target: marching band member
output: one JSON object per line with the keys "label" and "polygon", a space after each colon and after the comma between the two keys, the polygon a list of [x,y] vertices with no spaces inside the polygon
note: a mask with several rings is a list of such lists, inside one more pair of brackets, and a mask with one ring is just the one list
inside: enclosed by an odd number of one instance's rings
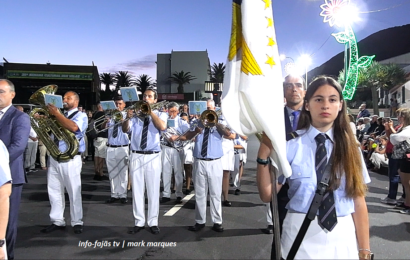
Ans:
{"label": "marching band member", "polygon": [[[162,177],[164,188],[162,196],[162,202],[166,202],[170,201],[171,191],[171,184],[172,170],[174,170],[175,177],[176,203],[178,204],[182,203],[182,199],[183,173],[181,156],[181,152],[172,146],[169,139],[164,138],[161,146],[162,148]],[[173,120],[174,124],[173,128],[180,133],[186,132],[189,128],[188,123],[181,119],[178,115],[178,103],[173,102],[168,105],[168,111],[169,119]]]}
{"label": "marching band member", "polygon": [[232,172],[233,180],[233,184],[235,188],[235,195],[240,195],[240,186],[241,188],[240,182],[242,178],[243,171],[243,167],[246,162],[247,156],[247,138],[248,137],[237,134],[235,139],[234,142],[235,154],[235,158],[234,171]]}
{"label": "marching band member", "polygon": [[[48,192],[51,206],[50,217],[52,224],[41,231],[43,233],[48,233],[60,229],[65,229],[66,224],[64,217],[65,201],[64,188],[66,189],[70,200],[70,209],[71,223],[75,234],[79,234],[83,232],[83,215],[81,191],[81,176],[82,162],[81,153],[85,151],[85,143],[83,137],[88,126],[88,122],[87,115],[78,111],[79,95],[72,91],[68,91],[64,96],[63,101],[66,112],[62,114],[59,109],[52,104],[48,104],[49,113],[54,116],[57,121],[65,128],[75,134],[76,137],[79,142],[79,147],[78,154],[72,159],[66,162],[59,162],[50,156],[47,177]],[[63,141],[59,141],[59,151],[66,151],[66,143]]]}
{"label": "marching band member", "polygon": [[[317,217],[310,223],[298,250],[292,255],[297,259],[372,259],[369,238],[369,218],[365,199],[366,185],[370,180],[363,158],[357,146],[357,142],[348,123],[346,108],[340,84],[332,78],[324,76],[320,76],[311,82],[307,90],[298,125],[298,130],[294,138],[287,142],[287,157],[292,169],[292,176],[287,179],[289,186],[288,192],[290,201],[287,205],[288,212],[283,223],[283,230],[281,238],[282,256],[285,260],[288,255],[307,213],[311,207],[315,193],[324,195],[321,199],[317,212],[313,212]],[[264,135],[258,152],[257,183],[261,199],[265,202],[270,202],[272,193],[272,182],[268,164],[262,161],[269,157],[272,147],[270,140]],[[332,164],[327,172],[326,168],[328,163]],[[318,187],[322,189],[322,193],[316,191]]]}
{"label": "marching band member", "polygon": [[[223,155],[221,159],[222,163],[223,171],[222,194],[224,199],[223,204],[225,206],[229,207],[233,204],[228,200],[229,189],[229,185],[230,173],[235,170],[234,169],[235,158],[234,143],[233,139],[234,139],[236,135],[237,134],[232,131],[231,135],[227,138],[223,138],[222,143]],[[227,125],[225,120],[222,114],[218,119],[219,123]]]}
{"label": "marching band member", "polygon": [[[203,124],[201,124],[192,131],[188,132],[179,139],[184,140],[191,139],[197,134],[198,134],[195,139],[194,155],[195,159],[193,169],[196,200],[196,225],[188,227],[190,231],[198,231],[205,227],[206,219],[206,210],[208,190],[210,195],[210,205],[211,217],[214,224],[212,229],[217,232],[223,232],[222,221],[222,211],[221,202],[222,182],[223,172],[221,158],[223,154],[222,145],[222,138],[231,136],[231,131],[223,126],[224,125],[218,123],[214,126],[204,128]],[[215,102],[210,98],[207,102],[207,108],[210,110],[215,110]]]}
{"label": "marching band member", "polygon": [[[145,228],[145,199],[144,194],[146,185],[147,188],[148,204],[148,218],[147,222],[151,232],[154,234],[159,234],[160,230],[158,226],[159,205],[161,165],[160,131],[164,131],[166,128],[167,114],[157,111],[151,111],[150,115],[142,119],[138,117],[133,117],[133,111],[129,110],[127,116],[129,120],[125,120],[122,125],[123,132],[127,133],[131,133],[131,148],[132,152],[130,158],[130,174],[132,186],[133,204],[133,213],[135,220],[135,226],[127,233],[134,234]],[[157,102],[157,92],[152,89],[147,89],[143,95],[143,100],[147,102],[151,105]]]}
{"label": "marching band member", "polygon": [[[183,153],[182,160],[184,165],[184,169],[186,181],[186,186],[185,195],[190,195],[191,191],[190,185],[191,187],[192,174],[193,154],[194,143],[195,142],[191,141],[184,145],[183,149]],[[187,113],[183,112],[180,116],[184,121],[189,122],[189,118]],[[191,124],[189,124],[189,125],[191,129]]]}
{"label": "marching band member", "polygon": [[[123,204],[127,203],[128,168],[129,146],[130,141],[128,134],[124,133],[121,128],[121,125],[112,118],[102,126],[103,128],[108,127],[108,133],[107,154],[106,158],[107,168],[109,175],[111,191],[111,197],[105,202],[112,203],[118,200]],[[126,115],[123,111],[125,107],[125,103],[122,98],[122,96],[117,96],[115,99],[115,103],[117,108],[125,119]]]}

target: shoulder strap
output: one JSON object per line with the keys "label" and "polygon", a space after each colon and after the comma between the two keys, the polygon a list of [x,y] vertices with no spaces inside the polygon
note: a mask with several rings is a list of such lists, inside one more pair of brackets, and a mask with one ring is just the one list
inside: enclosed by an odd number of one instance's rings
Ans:
{"label": "shoulder strap", "polygon": [[[79,111],[78,110],[74,112],[69,116],[67,118],[71,120]],[[82,137],[78,139],[79,143],[83,137]]]}
{"label": "shoulder strap", "polygon": [[76,111],[66,118],[71,119],[72,119],[79,111],[78,110]]}
{"label": "shoulder strap", "polygon": [[286,137],[286,141],[288,141],[294,139],[300,135],[295,131],[296,132],[293,132],[287,133]]}
{"label": "shoulder strap", "polygon": [[321,181],[318,183],[316,192],[309,209],[307,213],[300,229],[294,241],[286,259],[287,260],[293,260],[299,248],[308,229],[312,220],[316,217],[316,214],[321,203],[326,190],[328,186],[328,183],[330,179],[331,164],[332,160],[332,156],[330,156],[329,160],[322,177]]}

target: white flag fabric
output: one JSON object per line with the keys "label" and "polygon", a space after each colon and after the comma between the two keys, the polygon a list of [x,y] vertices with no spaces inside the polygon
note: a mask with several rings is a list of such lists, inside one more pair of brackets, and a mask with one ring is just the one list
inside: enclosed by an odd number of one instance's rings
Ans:
{"label": "white flag fabric", "polygon": [[234,131],[245,135],[249,135],[264,131],[272,142],[274,151],[271,155],[279,171],[287,177],[291,176],[291,169],[286,157],[286,142],[284,118],[284,99],[282,73],[275,32],[271,0],[233,0],[233,5],[232,27],[228,58],[224,79],[222,98],[222,111],[229,125]]}

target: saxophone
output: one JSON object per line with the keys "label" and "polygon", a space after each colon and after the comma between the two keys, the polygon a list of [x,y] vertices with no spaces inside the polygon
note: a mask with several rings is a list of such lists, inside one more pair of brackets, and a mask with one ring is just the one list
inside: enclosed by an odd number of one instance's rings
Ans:
{"label": "saxophone", "polygon": [[[50,115],[46,104],[45,103],[45,94],[53,94],[57,91],[58,87],[57,85],[48,85],[41,88],[31,95],[29,102],[32,104],[37,104],[41,106],[41,108],[35,108],[29,114],[32,127],[48,150],[51,156],[58,162],[65,162],[70,160],[78,153],[79,143],[74,133],[62,127],[60,123],[51,115]],[[58,146],[50,136],[51,132],[60,141],[64,141],[67,147],[66,151],[62,152],[60,151]]]}

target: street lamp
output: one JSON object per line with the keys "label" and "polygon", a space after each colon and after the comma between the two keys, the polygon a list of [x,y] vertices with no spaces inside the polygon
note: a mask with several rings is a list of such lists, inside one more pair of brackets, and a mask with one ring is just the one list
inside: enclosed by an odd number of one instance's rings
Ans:
{"label": "street lamp", "polygon": [[299,60],[300,64],[304,66],[305,68],[306,85],[308,85],[308,80],[307,69],[310,64],[311,64],[311,59],[310,55],[304,54],[299,58]]}
{"label": "street lamp", "polygon": [[281,54],[280,56],[280,60],[283,61],[286,59],[289,59],[293,61],[285,64],[284,69],[288,76],[290,74],[295,74],[296,70],[297,72],[297,67],[296,67],[294,59],[290,57],[285,55],[286,54]]}

